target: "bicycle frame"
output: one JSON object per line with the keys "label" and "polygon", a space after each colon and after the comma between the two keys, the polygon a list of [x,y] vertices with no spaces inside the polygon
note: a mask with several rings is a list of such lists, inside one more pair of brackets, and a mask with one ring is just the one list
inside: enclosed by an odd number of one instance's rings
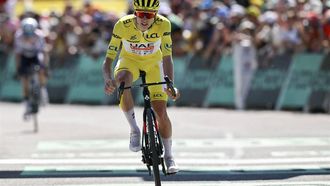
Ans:
{"label": "bicycle frame", "polygon": [[29,70],[28,76],[29,78],[29,100],[28,100],[31,111],[30,115],[32,115],[34,123],[34,132],[37,132],[38,130],[38,126],[37,113],[39,112],[40,96],[41,92],[39,78],[39,74],[40,66],[38,65],[32,65]]}
{"label": "bicycle frame", "polygon": [[142,162],[147,166],[150,176],[151,174],[151,166],[153,167],[152,169],[155,182],[155,186],[161,186],[160,174],[159,173],[159,165],[162,165],[162,171],[165,175],[167,174],[165,168],[163,154],[163,145],[159,131],[158,124],[156,119],[155,114],[151,106],[150,93],[148,89],[148,86],[167,84],[168,88],[172,91],[173,95],[175,95],[175,91],[173,87],[172,83],[168,77],[165,77],[165,82],[147,83],[145,78],[146,74],[144,71],[140,71],[140,76],[142,79],[142,84],[125,87],[125,83],[123,81],[120,85],[118,89],[118,97],[119,103],[123,93],[125,89],[129,89],[133,87],[143,87],[144,106],[143,117],[142,150]]}
{"label": "bicycle frame", "polygon": [[40,66],[38,65],[33,65],[30,70],[29,75],[29,101],[31,105],[31,113],[34,114],[38,113],[39,109],[40,97],[40,89],[39,74]]}

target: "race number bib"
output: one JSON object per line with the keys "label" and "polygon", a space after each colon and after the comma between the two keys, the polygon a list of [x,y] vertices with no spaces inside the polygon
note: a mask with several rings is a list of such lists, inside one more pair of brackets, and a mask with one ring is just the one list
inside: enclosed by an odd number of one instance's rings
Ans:
{"label": "race number bib", "polygon": [[153,54],[159,50],[160,48],[160,39],[159,41],[146,43],[134,43],[126,41],[123,41],[123,45],[124,47],[127,52],[142,56],[144,56],[148,55]]}

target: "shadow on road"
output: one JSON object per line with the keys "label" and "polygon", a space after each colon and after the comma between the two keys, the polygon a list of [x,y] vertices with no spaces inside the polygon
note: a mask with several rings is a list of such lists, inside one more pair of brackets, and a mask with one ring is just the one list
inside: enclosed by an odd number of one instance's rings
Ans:
{"label": "shadow on road", "polygon": [[[291,170],[273,170],[243,171],[238,170],[230,171],[195,171],[183,170],[175,175],[166,176],[162,176],[162,180],[167,181],[233,181],[256,180],[265,180],[282,179],[286,179],[292,177],[306,175],[330,175],[330,169],[293,169]],[[100,171],[96,170],[81,170],[67,171],[48,170],[44,171],[0,171],[0,178],[14,179],[39,178],[64,178],[87,177],[140,177],[147,181],[152,181],[153,179],[146,170],[138,170],[134,171],[130,170],[104,170]]]}

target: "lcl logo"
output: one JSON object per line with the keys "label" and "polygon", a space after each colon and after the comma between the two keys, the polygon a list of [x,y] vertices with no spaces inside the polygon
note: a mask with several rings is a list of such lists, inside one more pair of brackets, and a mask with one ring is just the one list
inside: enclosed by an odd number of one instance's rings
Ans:
{"label": "lcl logo", "polygon": [[150,34],[146,34],[145,37],[146,38],[148,39],[153,38],[159,38],[158,34],[156,33],[151,33],[153,34],[148,35]]}

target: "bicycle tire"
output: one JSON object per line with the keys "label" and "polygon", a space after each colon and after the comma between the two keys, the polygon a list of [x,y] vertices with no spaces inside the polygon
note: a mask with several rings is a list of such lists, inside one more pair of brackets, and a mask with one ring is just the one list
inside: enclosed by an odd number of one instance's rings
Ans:
{"label": "bicycle tire", "polygon": [[156,139],[154,129],[155,124],[154,122],[155,120],[152,113],[151,109],[147,109],[146,114],[147,119],[148,135],[151,153],[152,153],[152,165],[153,173],[155,184],[155,186],[161,186],[161,182],[159,169],[159,165],[160,159],[158,153],[156,142]]}
{"label": "bicycle tire", "polygon": [[30,93],[29,91],[30,97],[30,102],[31,112],[33,119],[34,132],[37,133],[39,129],[38,119],[37,115],[39,111],[40,103],[40,99],[41,91],[39,79],[37,72],[38,69],[34,69],[37,67],[32,67],[34,68],[32,72],[33,72],[30,81]]}
{"label": "bicycle tire", "polygon": [[34,130],[34,132],[37,133],[39,129],[38,128],[38,121],[37,114],[33,114]]}
{"label": "bicycle tire", "polygon": [[39,112],[40,96],[41,92],[40,88],[40,84],[38,78],[39,78],[36,73],[35,71],[32,75],[30,82],[30,97],[31,111],[33,114],[37,114]]}

